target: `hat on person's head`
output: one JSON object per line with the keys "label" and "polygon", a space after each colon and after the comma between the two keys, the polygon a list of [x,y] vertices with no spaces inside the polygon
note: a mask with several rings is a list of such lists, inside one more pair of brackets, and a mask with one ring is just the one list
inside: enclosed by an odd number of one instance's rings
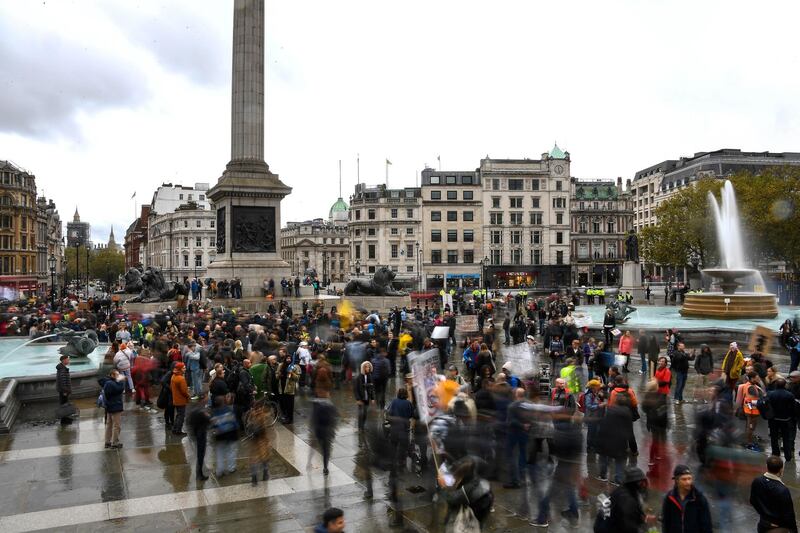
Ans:
{"label": "hat on person's head", "polygon": [[127,347],[127,343],[124,342],[120,344],[120,350],[125,350]]}
{"label": "hat on person's head", "polygon": [[405,379],[412,379],[414,378],[414,374],[412,373],[408,373],[406,374],[405,375]]}
{"label": "hat on person's head", "polygon": [[733,349],[738,349],[738,343],[734,341],[730,343],[729,347]]}
{"label": "hat on person's head", "polygon": [[598,380],[596,379],[592,379],[587,382],[587,387],[592,388],[597,387],[601,387],[602,383]]}
{"label": "hat on person's head", "polygon": [[511,362],[508,361],[504,363],[501,368],[503,370],[511,370]]}
{"label": "hat on person's head", "polygon": [[628,467],[625,471],[623,482],[624,484],[633,483],[639,482],[646,479],[646,475],[640,468],[636,467]]}
{"label": "hat on person's head", "polygon": [[679,464],[674,468],[673,475],[673,479],[677,479],[684,475],[691,475],[692,473],[691,469],[687,465]]}
{"label": "hat on person's head", "polygon": [[308,342],[304,341],[301,341],[299,345],[303,347],[308,346]]}
{"label": "hat on person's head", "polygon": [[452,371],[453,370],[457,370],[457,368],[454,364],[450,364],[448,367],[448,370]]}
{"label": "hat on person's head", "polygon": [[185,369],[185,365],[184,363],[179,361],[175,363],[174,368],[176,370],[182,371]]}
{"label": "hat on person's head", "polygon": [[530,340],[535,340],[534,336],[530,335],[527,335],[527,339]]}

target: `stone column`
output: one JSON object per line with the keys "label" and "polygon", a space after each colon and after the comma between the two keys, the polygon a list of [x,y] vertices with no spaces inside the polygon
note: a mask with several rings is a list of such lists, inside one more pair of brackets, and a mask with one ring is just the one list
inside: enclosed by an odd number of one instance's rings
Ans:
{"label": "stone column", "polygon": [[231,136],[231,161],[264,162],[264,0],[235,0],[234,7],[232,91]]}

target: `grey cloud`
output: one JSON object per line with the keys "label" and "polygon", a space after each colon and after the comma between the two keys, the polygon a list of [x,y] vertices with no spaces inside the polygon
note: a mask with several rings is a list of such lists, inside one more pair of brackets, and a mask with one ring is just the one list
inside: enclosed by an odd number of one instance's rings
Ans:
{"label": "grey cloud", "polygon": [[134,3],[108,3],[103,6],[106,14],[131,43],[150,52],[165,70],[185,76],[192,82],[205,85],[215,85],[225,83],[230,79],[231,46],[230,37],[221,30],[227,26],[214,18],[223,14],[230,15],[232,25],[232,9],[221,10],[219,5],[202,6],[196,3],[182,4],[178,2],[161,4],[148,4],[149,11],[143,10]]}
{"label": "grey cloud", "polygon": [[66,137],[81,137],[76,118],[83,112],[95,112],[102,109],[135,105],[143,101],[148,93],[142,75],[121,59],[99,48],[86,48],[77,43],[63,40],[56,36],[37,32],[34,24],[26,27],[13,26],[7,18],[4,23],[0,16],[0,69],[4,73],[0,80],[0,131],[39,138]]}

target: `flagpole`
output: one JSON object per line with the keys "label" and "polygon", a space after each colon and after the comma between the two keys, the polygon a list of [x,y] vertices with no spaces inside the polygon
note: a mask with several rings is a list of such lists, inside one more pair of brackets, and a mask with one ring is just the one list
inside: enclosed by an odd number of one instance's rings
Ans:
{"label": "flagpole", "polygon": [[339,198],[343,197],[342,196],[342,164],[340,159],[339,161]]}
{"label": "flagpole", "polygon": [[385,176],[386,186],[388,189],[388,174],[389,162],[388,158],[386,158],[385,165]]}
{"label": "flagpole", "polygon": [[357,154],[357,184],[360,184],[360,154]]}

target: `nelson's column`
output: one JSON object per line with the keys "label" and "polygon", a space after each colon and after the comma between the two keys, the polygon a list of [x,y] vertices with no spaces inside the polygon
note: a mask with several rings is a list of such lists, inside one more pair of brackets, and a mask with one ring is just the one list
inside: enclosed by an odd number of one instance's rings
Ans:
{"label": "nelson's column", "polygon": [[207,195],[216,208],[216,256],[207,269],[207,276],[216,280],[240,278],[244,297],[260,296],[264,280],[273,278],[278,285],[282,276],[290,276],[290,266],[281,258],[279,233],[280,229],[280,202],[292,189],[281,182],[278,175],[271,172],[264,159],[264,0],[234,0],[231,132],[231,159],[221,177]]}

